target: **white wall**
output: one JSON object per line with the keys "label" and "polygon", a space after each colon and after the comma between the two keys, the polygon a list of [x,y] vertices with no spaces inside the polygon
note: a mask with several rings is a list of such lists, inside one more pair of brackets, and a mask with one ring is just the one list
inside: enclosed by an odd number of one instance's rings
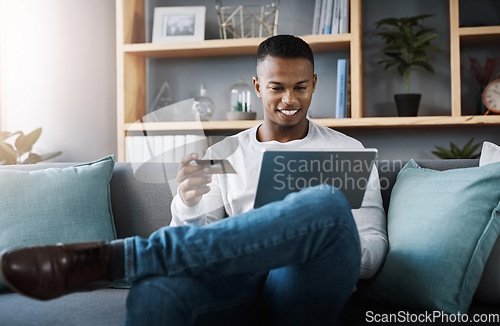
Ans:
{"label": "white wall", "polygon": [[27,132],[39,127],[43,128],[42,136],[34,148],[34,152],[39,154],[59,150],[64,152],[56,161],[88,161],[107,155],[116,153],[116,80],[115,37],[115,1],[109,0],[0,0],[0,43],[0,88],[1,130],[8,131],[20,130]]}

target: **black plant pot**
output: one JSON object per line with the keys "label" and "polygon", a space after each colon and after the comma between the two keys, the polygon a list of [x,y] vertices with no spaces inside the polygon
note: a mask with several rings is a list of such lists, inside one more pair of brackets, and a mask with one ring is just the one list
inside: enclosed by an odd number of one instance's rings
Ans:
{"label": "black plant pot", "polygon": [[395,94],[394,97],[398,113],[398,116],[402,117],[405,116],[418,116],[419,105],[421,98],[421,94],[404,93],[406,94]]}

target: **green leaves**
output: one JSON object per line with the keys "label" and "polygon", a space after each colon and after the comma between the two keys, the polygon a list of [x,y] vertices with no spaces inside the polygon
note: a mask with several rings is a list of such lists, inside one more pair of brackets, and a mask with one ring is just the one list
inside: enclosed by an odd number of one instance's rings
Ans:
{"label": "green leaves", "polygon": [[474,138],[471,138],[464,146],[463,148],[460,148],[450,141],[450,148],[448,149],[438,146],[434,146],[438,151],[432,151],[432,153],[442,159],[474,159],[479,157],[481,153],[475,153],[481,144],[482,143],[474,144],[473,146]]}
{"label": "green leaves", "polygon": [[[26,135],[23,132],[19,131],[13,133],[7,132],[0,132],[0,165],[25,164],[32,164],[54,158],[62,154],[62,151],[46,154],[41,156],[32,152],[33,146],[38,140],[42,132],[42,128],[39,128]],[[9,138],[14,138],[12,137],[17,136],[13,144],[8,142]],[[23,157],[27,157],[24,160]]]}
{"label": "green leaves", "polygon": [[384,65],[384,70],[395,67],[399,74],[404,78],[406,86],[406,91],[409,92],[409,86],[411,71],[412,67],[419,67],[423,68],[430,73],[435,73],[430,61],[433,59],[426,53],[431,52],[438,52],[442,50],[430,43],[438,37],[433,28],[426,28],[420,25],[420,21],[433,16],[429,14],[411,17],[393,18],[381,19],[375,23],[375,27],[379,30],[376,35],[383,39],[386,44],[382,52],[391,59],[379,61],[379,64]]}

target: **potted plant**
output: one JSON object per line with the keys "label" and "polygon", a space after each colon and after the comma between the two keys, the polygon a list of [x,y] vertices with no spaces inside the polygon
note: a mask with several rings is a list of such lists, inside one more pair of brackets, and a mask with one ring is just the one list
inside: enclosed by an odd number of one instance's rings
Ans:
{"label": "potted plant", "polygon": [[[41,135],[42,129],[39,128],[26,135],[23,132],[19,131],[13,133],[9,132],[0,132],[0,165],[27,164],[33,164],[54,158],[62,154],[60,151],[46,154],[44,155],[39,155],[32,152],[32,147]],[[17,136],[14,141],[11,137]]]}
{"label": "potted plant", "polygon": [[410,79],[412,69],[419,67],[424,69],[428,72],[433,74],[434,70],[431,64],[432,57],[428,56],[430,52],[438,52],[442,49],[430,43],[438,36],[433,28],[426,28],[419,22],[434,15],[426,14],[412,17],[392,18],[386,18],[376,22],[375,26],[378,31],[376,35],[380,37],[385,41],[384,54],[390,58],[377,62],[385,66],[385,70],[394,67],[403,78],[406,86],[406,93],[394,95],[399,116],[417,116],[421,95],[422,94],[410,93]]}
{"label": "potted plant", "polygon": [[480,152],[477,152],[482,143],[473,144],[475,138],[471,138],[464,146],[463,148],[460,148],[452,142],[450,142],[450,147],[449,149],[439,146],[435,146],[436,150],[431,153],[442,159],[476,159],[480,156]]}

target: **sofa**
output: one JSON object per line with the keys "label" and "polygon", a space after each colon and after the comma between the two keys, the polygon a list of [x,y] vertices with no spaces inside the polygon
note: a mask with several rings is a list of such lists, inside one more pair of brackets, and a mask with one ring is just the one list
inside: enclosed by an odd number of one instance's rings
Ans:
{"label": "sofa", "polygon": [[[117,162],[114,166],[110,183],[110,196],[113,219],[117,237],[122,238],[135,235],[146,237],[157,229],[170,223],[170,203],[172,199],[172,183],[167,182],[163,176],[176,174],[177,166],[173,164],[149,163],[139,166],[129,163]],[[0,325],[101,325],[109,326],[122,324],[125,316],[125,305],[128,289],[117,286],[90,292],[75,293],[50,301],[38,301],[4,290],[0,295]],[[383,314],[395,313],[399,310],[421,312],[423,310],[379,301],[372,298],[365,289],[370,287],[370,280],[360,282],[345,312],[346,321],[344,325],[364,325],[375,324],[366,321],[367,311]],[[381,161],[378,166],[382,188],[382,195],[385,209],[388,210],[392,189],[399,171],[407,162]],[[473,167],[478,165],[478,160],[427,160],[416,162],[423,167],[438,170]],[[34,165],[0,166],[0,172],[13,170],[22,171],[42,170],[49,168],[65,168],[75,165],[70,163],[41,163]],[[474,298],[469,313],[481,313],[500,314],[500,306],[486,303]],[[417,323],[400,323],[405,324],[419,324]],[[385,323],[396,325],[397,323]]]}

